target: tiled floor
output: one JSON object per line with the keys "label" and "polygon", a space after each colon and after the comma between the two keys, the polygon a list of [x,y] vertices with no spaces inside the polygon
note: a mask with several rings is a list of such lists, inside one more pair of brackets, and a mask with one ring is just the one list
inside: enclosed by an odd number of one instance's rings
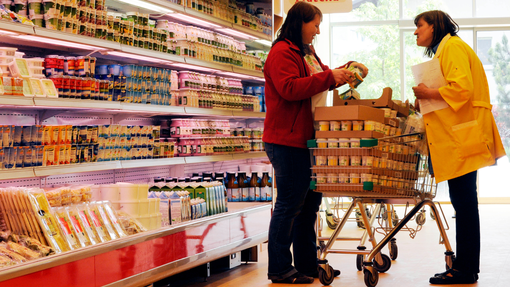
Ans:
{"label": "tiled floor", "polygon": [[[427,220],[422,230],[418,232],[415,238],[411,239],[408,232],[401,231],[397,236],[398,257],[386,273],[380,273],[378,287],[398,287],[403,286],[410,287],[431,286],[428,282],[429,277],[437,272],[442,272],[445,265],[444,258],[444,245],[439,245],[439,234],[436,224],[427,211]],[[454,285],[457,286],[498,287],[510,287],[510,245],[508,241],[510,234],[510,205],[480,205],[482,233],[482,249],[480,278],[478,283],[469,285]],[[267,278],[267,248],[262,247],[259,263],[250,263],[210,277],[207,282],[191,285],[196,287],[207,286],[273,286],[284,287],[290,284],[272,284]],[[358,271],[355,264],[355,255],[330,254],[327,258],[335,269],[340,269],[342,273],[331,285],[336,286],[361,287],[365,286],[362,272]],[[450,205],[443,205],[443,209],[450,225],[449,237],[455,247],[453,209]],[[356,234],[361,235],[362,229],[357,228],[356,223],[349,221],[344,229],[349,235]],[[335,248],[355,248],[357,244],[353,242],[349,243],[337,242]],[[307,286],[323,286],[317,278],[314,283]],[[404,211],[398,208],[398,212],[401,218]],[[383,248],[383,253],[388,254],[387,248]],[[409,226],[417,227],[413,221]],[[327,226],[325,232],[329,232]]]}

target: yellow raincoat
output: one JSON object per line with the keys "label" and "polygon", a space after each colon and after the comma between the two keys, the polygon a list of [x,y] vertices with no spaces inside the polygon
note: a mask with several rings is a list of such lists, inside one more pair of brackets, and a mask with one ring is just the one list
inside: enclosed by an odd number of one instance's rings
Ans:
{"label": "yellow raincoat", "polygon": [[432,112],[424,115],[424,119],[433,168],[437,182],[456,178],[486,166],[493,165],[497,159],[505,155],[504,148],[491,111],[489,89],[485,73],[481,62],[473,50],[463,41],[459,37],[448,34],[442,40],[434,57],[439,59],[442,72],[448,84],[443,87],[439,88],[439,92],[444,100],[449,104],[448,108]]}

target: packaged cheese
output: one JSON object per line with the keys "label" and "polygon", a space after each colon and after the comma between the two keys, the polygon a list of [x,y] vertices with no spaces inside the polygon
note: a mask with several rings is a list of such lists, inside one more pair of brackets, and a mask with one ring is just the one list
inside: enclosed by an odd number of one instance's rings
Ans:
{"label": "packaged cheese", "polygon": [[66,240],[63,236],[55,217],[51,214],[50,207],[43,190],[39,189],[35,189],[24,192],[28,198],[35,216],[36,216],[37,220],[42,228],[45,238],[49,245],[58,253],[71,250]]}
{"label": "packaged cheese", "polygon": [[91,202],[89,205],[92,211],[100,221],[102,226],[104,226],[111,240],[112,239],[117,239],[120,237],[117,233],[113,225],[109,219],[107,214],[102,204],[102,202]]}
{"label": "packaged cheese", "polygon": [[84,206],[84,211],[87,217],[92,224],[92,226],[94,230],[97,235],[98,240],[100,240],[100,242],[105,242],[111,240],[111,238],[109,234],[106,230],[106,228],[102,223],[99,218],[93,210],[91,204],[87,204],[82,205]]}
{"label": "packaged cheese", "polygon": [[68,244],[71,248],[72,249],[76,249],[81,247],[81,243],[78,240],[74,230],[71,224],[71,221],[66,212],[65,208],[61,207],[60,207],[52,209],[54,210],[54,215],[58,222],[65,238],[66,239]]}
{"label": "packaged cheese", "polygon": [[83,203],[79,205],[74,205],[70,207],[70,214],[73,216],[77,216],[77,218],[80,224],[83,228],[85,233],[88,237],[92,246],[103,241],[99,238],[99,237],[94,227],[94,222],[87,216],[86,211],[86,207]]}
{"label": "packaged cheese", "polygon": [[69,206],[63,208],[71,226],[74,234],[81,247],[83,247],[91,245],[91,244],[90,240],[85,232],[84,228],[81,225],[78,218],[79,217],[77,213],[71,211],[74,210]]}
{"label": "packaged cheese", "polygon": [[86,230],[85,226],[83,226],[82,222],[81,222],[79,214],[75,208],[71,206],[70,206],[65,207],[65,208],[70,220],[76,235],[78,239],[82,245],[82,247],[92,245],[92,243]]}
{"label": "packaged cheese", "polygon": [[110,221],[119,237],[124,237],[128,235],[126,233],[119,221],[116,212],[109,201],[103,201],[103,206]]}

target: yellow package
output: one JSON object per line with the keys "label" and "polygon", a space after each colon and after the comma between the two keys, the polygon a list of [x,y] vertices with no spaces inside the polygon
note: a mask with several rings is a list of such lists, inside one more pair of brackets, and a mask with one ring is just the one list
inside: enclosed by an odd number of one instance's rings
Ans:
{"label": "yellow package", "polygon": [[32,208],[46,239],[46,242],[58,253],[71,250],[63,236],[55,217],[51,214],[50,207],[43,190],[38,189],[34,189],[26,192],[31,204]]}
{"label": "yellow package", "polygon": [[56,153],[56,157],[58,154],[58,158],[55,159],[55,162],[58,162],[59,165],[61,165],[65,164],[66,158],[66,145],[58,145],[58,153]]}
{"label": "yellow package", "polygon": [[74,205],[70,207],[70,215],[73,216],[78,219],[78,220],[89,240],[92,245],[102,242],[97,233],[93,225],[93,221],[89,219],[90,218],[86,215],[85,206],[86,205],[81,204],[79,205]]}
{"label": "yellow package", "polygon": [[66,213],[74,232],[74,234],[81,245],[83,247],[91,245],[90,239],[86,233],[85,229],[83,227],[80,223],[78,214],[72,211],[74,210],[70,207],[68,206],[64,208]]}
{"label": "yellow package", "polygon": [[73,126],[71,125],[66,125],[65,128],[65,143],[67,144],[71,144],[72,142],[72,138]]}
{"label": "yellow package", "polygon": [[92,224],[92,226],[97,234],[97,236],[101,242],[105,242],[111,240],[111,238],[105,227],[102,223],[98,216],[94,212],[92,206],[89,204],[85,204],[85,208],[84,210],[87,217]]}
{"label": "yellow package", "polygon": [[81,247],[81,243],[79,242],[71,224],[70,220],[67,215],[65,208],[61,207],[57,208],[54,208],[54,215],[58,222],[66,240],[71,249],[76,249]]}
{"label": "yellow package", "polygon": [[119,237],[123,237],[127,236],[127,234],[121,225],[119,221],[115,211],[109,201],[103,201],[102,204],[111,223]]}
{"label": "yellow package", "polygon": [[[35,233],[34,241],[38,241],[42,244],[47,245],[51,245],[47,241],[41,225],[39,223],[37,219],[38,214],[35,214],[34,210],[31,203],[30,199],[26,192],[22,190],[17,190],[20,200],[21,205],[23,206],[24,212],[27,216]],[[52,249],[53,254],[56,253]],[[48,247],[50,250],[52,248]]]}
{"label": "yellow package", "polygon": [[51,133],[51,126],[43,126],[42,129],[42,145],[44,145],[46,146],[51,144],[51,139],[52,137],[50,131]]}
{"label": "yellow package", "polygon": [[58,126],[58,143],[59,145],[63,145],[66,144],[66,126]]}
{"label": "yellow package", "polygon": [[93,211],[99,219],[109,235],[111,239],[117,239],[120,237],[119,236],[115,230],[115,229],[111,223],[101,202],[92,202],[90,205]]}
{"label": "yellow package", "polygon": [[58,145],[59,143],[60,127],[58,126],[50,126],[50,132],[51,142],[50,144],[54,145]]}

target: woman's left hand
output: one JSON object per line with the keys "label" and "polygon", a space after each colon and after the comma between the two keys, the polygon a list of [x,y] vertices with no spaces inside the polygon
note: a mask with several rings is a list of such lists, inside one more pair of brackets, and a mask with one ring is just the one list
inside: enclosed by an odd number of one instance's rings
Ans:
{"label": "woman's left hand", "polygon": [[365,78],[367,76],[368,72],[368,68],[366,66],[361,63],[357,62],[353,62],[349,65],[355,67],[361,70],[362,74],[362,77]]}
{"label": "woman's left hand", "polygon": [[412,87],[415,97],[418,99],[430,98],[429,93],[430,88],[428,88],[425,84],[421,83],[417,86]]}

